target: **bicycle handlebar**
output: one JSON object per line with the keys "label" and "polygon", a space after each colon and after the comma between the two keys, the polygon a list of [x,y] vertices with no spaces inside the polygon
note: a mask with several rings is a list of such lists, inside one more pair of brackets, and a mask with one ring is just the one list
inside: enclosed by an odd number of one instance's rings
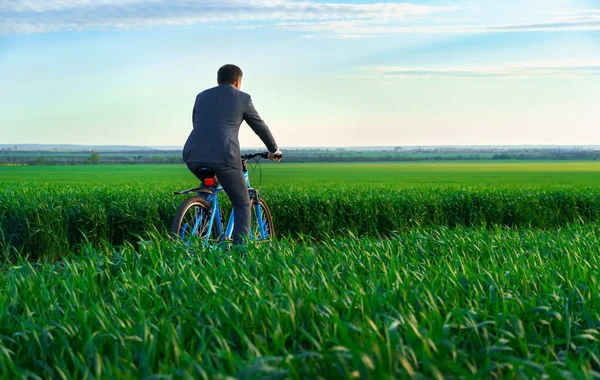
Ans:
{"label": "bicycle handlebar", "polygon": [[[268,159],[269,157],[270,152],[262,152],[260,153],[251,153],[243,155],[241,157],[242,160],[247,160],[245,161],[258,157],[265,159]],[[280,154],[274,157],[278,158],[282,157],[282,154]]]}

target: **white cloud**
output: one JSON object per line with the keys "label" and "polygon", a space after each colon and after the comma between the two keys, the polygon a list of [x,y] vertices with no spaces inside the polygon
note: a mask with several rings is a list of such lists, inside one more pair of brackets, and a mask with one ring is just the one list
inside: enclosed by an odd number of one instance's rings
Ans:
{"label": "white cloud", "polygon": [[575,16],[596,15],[600,15],[600,9],[582,9],[584,10],[564,11],[558,11],[540,12],[540,14],[558,16],[564,17],[571,16]]}
{"label": "white cloud", "polygon": [[509,79],[520,78],[550,77],[561,78],[580,78],[592,76],[600,76],[600,60],[576,60],[571,61],[535,62],[514,63],[497,66],[428,68],[422,67],[363,67],[357,68],[368,73],[361,77],[370,78],[391,79],[414,78],[426,79],[439,78],[505,78]]}
{"label": "white cloud", "polygon": [[113,28],[120,29],[146,27],[160,25],[186,25],[202,23],[214,23],[231,22],[246,23],[259,21],[270,22],[308,20],[379,20],[398,21],[414,19],[451,10],[451,8],[437,7],[399,3],[320,3],[312,1],[272,0],[207,0],[203,1],[185,0],[168,1],[164,0],[48,0],[44,1],[20,0],[0,0],[0,15],[4,20],[0,27],[0,34],[42,32],[47,31]]}
{"label": "white cloud", "polygon": [[[54,31],[68,31],[110,29],[148,28],[155,26],[168,26],[206,24],[214,24],[226,26],[233,22],[238,27],[274,27],[316,37],[343,38],[361,38],[399,34],[527,32],[532,31],[555,31],[600,30],[600,10],[593,9],[561,14],[547,13],[537,22],[519,23],[477,24],[455,21],[461,17],[458,7],[429,6],[394,2],[364,3],[347,3],[317,2],[313,0],[126,0],[0,0],[0,34],[39,33]],[[447,21],[454,16],[458,16],[451,24]]]}
{"label": "white cloud", "polygon": [[142,11],[149,11],[149,8],[161,9],[168,12],[187,11],[191,13],[209,11],[225,11],[246,13],[253,12],[260,14],[270,13],[270,17],[278,19],[339,18],[356,17],[360,18],[381,17],[393,18],[426,15],[451,8],[416,5],[405,3],[328,3],[309,1],[281,0],[205,0],[201,1],[187,0],[54,0],[0,0],[0,12],[33,12],[68,11],[73,9],[90,10],[94,8],[107,7],[124,8],[131,5],[138,5]]}
{"label": "white cloud", "polygon": [[40,0],[0,0],[0,12],[39,12],[60,11],[76,9],[82,9],[105,6],[117,6],[134,4],[158,2],[160,0]]}
{"label": "white cloud", "polygon": [[577,17],[552,21],[535,23],[506,24],[470,25],[441,25],[432,23],[431,25],[416,25],[406,26],[385,24],[377,20],[366,22],[362,20],[329,21],[317,22],[280,22],[276,26],[283,29],[307,33],[319,33],[339,37],[344,35],[349,36],[376,36],[400,34],[470,34],[493,33],[527,32],[544,31],[548,32],[565,31],[595,31],[600,30],[600,15],[592,15],[583,17]]}

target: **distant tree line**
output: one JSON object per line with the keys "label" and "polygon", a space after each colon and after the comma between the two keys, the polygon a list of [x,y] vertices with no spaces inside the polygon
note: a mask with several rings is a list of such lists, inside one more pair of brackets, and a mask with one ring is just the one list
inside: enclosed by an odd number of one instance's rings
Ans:
{"label": "distant tree line", "polygon": [[557,151],[559,150],[551,151],[541,151],[525,152],[505,152],[493,155],[491,159],[498,160],[530,160],[534,159],[539,160],[600,160],[600,151],[587,150]]}
{"label": "distant tree line", "polygon": [[[286,162],[384,162],[462,160],[592,160],[600,160],[600,150],[594,150],[533,149],[509,150],[463,149],[437,149],[432,149],[372,151],[360,151],[348,149],[317,149],[289,150],[284,152]],[[5,151],[0,151],[0,164],[45,166],[50,165],[84,165],[107,164],[179,164],[183,163],[180,151],[140,152],[64,152],[57,153],[39,152],[20,152],[16,154]]]}
{"label": "distant tree line", "polygon": [[89,156],[74,155],[76,154],[55,157],[43,155],[31,156],[27,155],[13,156],[4,156],[0,155],[0,164],[12,164],[36,166],[71,165],[85,165],[108,164],[180,164],[183,162],[181,156],[140,155],[134,156],[103,156],[93,151]]}

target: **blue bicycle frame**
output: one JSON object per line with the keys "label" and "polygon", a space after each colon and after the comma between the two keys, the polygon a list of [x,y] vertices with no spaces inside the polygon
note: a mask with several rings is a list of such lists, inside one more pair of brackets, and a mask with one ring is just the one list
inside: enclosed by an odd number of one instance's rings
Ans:
{"label": "blue bicycle frame", "polygon": [[[223,231],[222,218],[223,212],[220,206],[218,198],[218,194],[224,191],[221,185],[218,184],[213,186],[206,186],[195,189],[191,189],[182,193],[188,193],[193,191],[197,191],[197,195],[205,199],[208,203],[210,207],[210,217],[208,221],[208,226],[203,237],[203,244],[208,244],[213,236],[213,229],[216,229],[216,235],[218,235],[218,242],[231,239],[235,220],[235,214],[233,208],[225,229]],[[264,158],[264,154],[255,154],[242,157],[244,179],[249,192],[251,203],[255,210],[256,220],[251,220],[249,235],[250,240],[254,240],[259,241],[268,239],[270,235],[269,224],[263,217],[263,212],[258,191],[251,186],[246,163],[247,159],[259,156]],[[200,214],[196,214],[194,224],[190,232],[190,236],[196,236],[198,229],[204,225],[203,220],[205,217],[203,210]],[[180,237],[183,239],[189,227],[187,224],[180,230]],[[258,228],[257,233],[253,232],[252,226],[258,223]]]}

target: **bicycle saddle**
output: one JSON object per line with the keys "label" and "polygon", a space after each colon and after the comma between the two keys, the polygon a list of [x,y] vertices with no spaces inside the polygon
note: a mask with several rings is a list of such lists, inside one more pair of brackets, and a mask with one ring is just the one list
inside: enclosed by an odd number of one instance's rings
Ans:
{"label": "bicycle saddle", "polygon": [[217,186],[218,184],[216,173],[212,170],[208,168],[202,168],[198,170],[198,176],[201,180],[201,187],[210,187]]}
{"label": "bicycle saddle", "polygon": [[198,170],[198,174],[199,174],[201,178],[209,178],[216,177],[216,173],[212,170],[208,168],[201,168]]}

